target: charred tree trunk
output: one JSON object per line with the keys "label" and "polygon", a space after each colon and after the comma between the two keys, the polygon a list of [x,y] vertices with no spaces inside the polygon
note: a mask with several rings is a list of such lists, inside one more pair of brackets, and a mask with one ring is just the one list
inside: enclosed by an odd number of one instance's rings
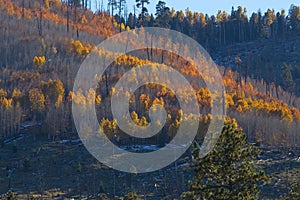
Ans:
{"label": "charred tree trunk", "polygon": [[67,1],[67,32],[69,32],[69,1]]}
{"label": "charred tree trunk", "polygon": [[42,36],[42,6],[40,3],[40,14],[39,27],[39,36]]}
{"label": "charred tree trunk", "polygon": [[25,8],[25,0],[23,0],[22,3],[22,16],[23,20],[24,18],[25,13],[24,15],[25,10],[24,12]]}

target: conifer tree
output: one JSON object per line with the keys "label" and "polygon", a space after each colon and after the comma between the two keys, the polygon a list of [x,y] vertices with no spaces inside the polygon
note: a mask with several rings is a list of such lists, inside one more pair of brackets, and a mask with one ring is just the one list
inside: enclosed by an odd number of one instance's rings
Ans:
{"label": "conifer tree", "polygon": [[204,158],[199,158],[199,148],[197,144],[193,154],[194,162],[194,170],[195,174],[194,179],[190,186],[190,191],[182,194],[180,198],[188,200],[197,199],[212,199],[216,200],[235,199],[257,199],[259,192],[259,186],[267,180],[267,177],[264,172],[257,169],[253,163],[253,159],[259,154],[259,150],[250,144],[246,144],[246,136],[238,126],[235,120],[230,120],[226,122],[221,135],[214,149]]}
{"label": "conifer tree", "polygon": [[141,8],[141,12],[140,17],[141,22],[140,22],[142,26],[144,26],[144,22],[147,14],[148,14],[148,10],[146,6],[147,5],[151,2],[148,0],[136,0],[136,6],[139,8]]}
{"label": "conifer tree", "polygon": [[292,185],[290,189],[289,194],[285,197],[282,199],[287,200],[296,200],[300,199],[300,184],[298,183],[296,183]]}

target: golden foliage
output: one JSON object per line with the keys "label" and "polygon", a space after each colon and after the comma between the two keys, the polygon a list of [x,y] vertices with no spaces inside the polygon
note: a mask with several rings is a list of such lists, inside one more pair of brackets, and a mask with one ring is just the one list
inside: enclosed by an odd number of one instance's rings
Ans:
{"label": "golden foliage", "polygon": [[39,67],[45,63],[46,61],[46,57],[44,56],[35,56],[33,59],[33,63],[38,67]]}
{"label": "golden foliage", "polygon": [[31,109],[35,112],[40,112],[44,110],[45,106],[45,98],[42,92],[37,88],[34,88],[30,90],[28,96],[29,96],[29,100],[31,104]]}
{"label": "golden foliage", "polygon": [[96,47],[88,43],[82,44],[79,40],[75,40],[71,39],[70,43],[70,47],[71,51],[77,54],[77,55],[84,56],[88,55],[92,50],[93,49],[97,48]]}
{"label": "golden foliage", "polygon": [[[79,19],[84,19],[83,22],[90,22],[88,23],[79,23],[70,19],[74,17],[70,17],[69,21],[69,25],[74,29],[82,30],[90,34],[103,36],[107,37],[112,35],[114,31],[114,28],[112,24],[106,22],[111,21],[111,17],[105,13],[98,14],[94,13],[84,10],[78,9],[76,14]],[[51,9],[49,0],[45,0],[45,7],[42,7],[43,20],[53,21],[53,22],[65,25],[67,24],[66,13],[66,4],[61,2],[58,0],[52,0]],[[9,15],[13,15],[18,17],[18,18],[22,17],[23,10],[22,7],[15,3],[10,0],[6,0],[4,1],[0,1],[0,9],[6,11]],[[24,17],[28,19],[33,18],[37,16],[39,11],[39,7],[33,5],[33,8],[24,8]]]}
{"label": "golden foliage", "polygon": [[50,5],[49,0],[45,0],[45,5],[46,9],[50,9]]}

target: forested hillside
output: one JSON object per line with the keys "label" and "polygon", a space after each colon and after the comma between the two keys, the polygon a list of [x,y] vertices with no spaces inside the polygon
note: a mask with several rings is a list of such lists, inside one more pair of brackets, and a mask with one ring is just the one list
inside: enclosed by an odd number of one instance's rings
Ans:
{"label": "forested hillside", "polygon": [[[72,94],[73,81],[79,66],[87,54],[93,51],[103,51],[94,46],[108,36],[117,31],[110,22],[109,15],[101,12],[94,14],[87,10],[55,1],[48,5],[42,4],[40,8],[39,3],[25,4],[24,9],[19,5],[9,1],[1,1],[2,27],[2,35],[1,58],[2,66],[1,91],[2,107],[3,111],[1,115],[2,119],[1,134],[2,138],[10,137],[18,134],[22,124],[27,121],[35,121],[42,125],[40,132],[49,135],[66,136],[76,131],[72,124],[70,106],[72,99],[81,98],[86,98],[89,94]],[[226,67],[219,67],[223,72],[224,83],[227,89],[227,105],[230,116],[237,117],[240,124],[244,127],[252,141],[264,141],[269,145],[279,145],[283,142],[290,145],[295,145],[300,138],[295,136],[298,131],[297,122],[300,118],[298,100],[293,94],[289,85],[278,86],[271,80],[256,79],[246,74],[233,72]],[[155,51],[156,55],[151,57],[145,51],[141,59],[129,55],[121,57],[108,72],[108,77],[101,79],[110,78],[109,84],[104,83],[97,93],[99,106],[105,106],[109,98],[107,91],[112,90],[115,80],[122,75],[122,69],[143,63],[155,63],[163,52]],[[169,97],[167,92],[152,91],[150,94],[136,93],[134,98],[136,102],[140,102],[143,106],[136,105],[130,112],[136,112],[141,119],[149,107],[158,101],[164,105]],[[202,77],[193,73],[193,67],[179,60],[175,61],[172,56],[165,53],[163,63],[170,64],[191,79],[195,77]],[[209,106],[210,94],[205,88],[197,88],[200,105],[204,107]],[[239,71],[243,66],[243,60],[236,56],[234,65]],[[86,18],[85,22],[80,21],[76,23],[72,21],[76,11],[76,18]],[[56,119],[65,121],[56,127]],[[114,74],[113,67],[117,67],[120,74]],[[267,123],[259,118],[264,118],[268,116]],[[175,103],[167,106],[172,107],[177,108]],[[98,21],[104,24],[100,29]],[[107,116],[107,120],[112,120],[111,116]],[[96,27],[94,32],[89,27]],[[82,103],[90,100],[81,99]],[[288,88],[286,92],[281,88]],[[104,112],[99,114],[104,117]],[[11,119],[8,124],[6,119]],[[288,34],[294,34],[292,30]],[[173,116],[173,120],[179,116]],[[168,132],[168,126],[164,131]]]}
{"label": "forested hillside", "polygon": [[[282,148],[286,150],[292,149],[299,154],[300,134],[300,101],[299,96],[300,64],[300,7],[294,5],[287,11],[268,10],[249,14],[246,8],[232,8],[231,14],[219,10],[215,16],[209,16],[203,13],[170,9],[163,1],[158,1],[155,14],[150,14],[147,9],[147,1],[138,1],[139,14],[126,12],[125,1],[109,1],[107,9],[103,2],[97,1],[96,11],[90,11],[91,1],[71,0],[67,1],[51,0],[40,1],[22,0],[0,0],[0,137],[1,147],[4,148],[17,138],[24,137],[33,143],[51,142],[45,149],[51,149],[51,145],[78,139],[77,133],[72,117],[72,102],[88,109],[95,102],[99,123],[108,137],[121,145],[125,145],[129,142],[163,146],[174,137],[181,122],[190,118],[200,118],[200,126],[196,140],[201,142],[212,118],[211,114],[212,94],[203,83],[203,78],[193,65],[179,56],[155,48],[149,52],[148,48],[118,57],[110,66],[103,76],[95,76],[99,83],[99,88],[75,93],[72,91],[75,77],[80,65],[90,53],[109,57],[114,55],[110,52],[96,47],[100,42],[116,33],[140,27],[159,27],[168,28],[184,33],[198,41],[212,56],[221,73],[226,91],[226,105],[228,118],[234,118],[243,129],[247,137],[247,141],[261,148],[276,149]],[[192,82],[201,112],[200,116],[183,116],[177,99],[173,92],[167,88],[153,84],[143,86],[130,96],[130,111],[132,120],[141,127],[150,124],[149,108],[156,104],[164,106],[168,115],[164,128],[155,136],[148,140],[129,140],[128,135],[119,128],[109,109],[111,97],[116,83],[128,70],[134,69],[136,77],[132,77],[132,82],[142,75],[137,66],[145,64],[155,68],[157,63],[171,66],[178,71],[188,80]],[[80,175],[71,184],[72,188],[92,175],[82,175],[80,162],[70,163]],[[77,150],[61,145],[61,154],[68,153],[74,157]],[[0,193],[6,192],[6,177],[0,176]],[[19,167],[13,167],[18,171],[21,165],[25,168],[27,156],[19,155],[23,164],[13,161]],[[40,170],[35,153],[32,159],[36,166],[32,166],[32,171]],[[8,161],[3,161],[0,156],[0,169],[7,169]],[[25,186],[16,182],[22,194],[26,192]],[[68,186],[63,186],[61,193],[68,194]],[[184,49],[184,45],[177,43],[178,49]],[[183,91],[187,101],[190,97]],[[73,196],[77,195],[75,190],[71,192]],[[183,187],[176,192],[184,192]],[[178,85],[182,83],[174,81]],[[214,82],[212,77],[209,81]],[[71,178],[67,178],[71,183]]]}

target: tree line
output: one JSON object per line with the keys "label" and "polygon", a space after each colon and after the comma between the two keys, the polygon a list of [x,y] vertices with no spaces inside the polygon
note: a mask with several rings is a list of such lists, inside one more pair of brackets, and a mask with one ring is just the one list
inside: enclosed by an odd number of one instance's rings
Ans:
{"label": "tree line", "polygon": [[[132,29],[139,26],[150,27],[154,26],[168,28],[179,31],[188,35],[197,40],[202,45],[209,49],[215,48],[221,45],[226,45],[254,40],[262,38],[285,39],[292,35],[299,35],[300,31],[300,7],[295,5],[291,5],[289,11],[283,10],[277,12],[273,9],[269,9],[265,11],[258,10],[258,12],[248,13],[246,7],[239,6],[236,8],[232,7],[231,13],[219,10],[216,15],[208,16],[210,15],[200,12],[193,12],[188,8],[184,11],[176,11],[172,8],[168,7],[166,2],[160,0],[156,5],[156,10],[154,14],[149,12],[147,8],[150,2],[149,0],[137,0],[135,5],[134,12],[122,12],[126,2],[123,0],[110,0],[108,10],[118,23],[123,23]],[[119,11],[117,13],[113,13],[114,9]],[[136,10],[140,10],[138,15]]]}
{"label": "tree line", "polygon": [[138,27],[161,27],[179,31],[188,35],[195,39],[203,46],[210,50],[212,50],[222,45],[227,45],[244,42],[251,41],[262,38],[285,39],[290,36],[299,35],[300,27],[300,7],[295,5],[291,5],[288,11],[284,10],[276,11],[273,9],[268,9],[265,11],[258,10],[258,12],[248,13],[247,8],[240,6],[236,8],[233,7],[230,13],[220,10],[214,15],[209,15],[202,12],[192,12],[189,8],[177,11],[167,6],[167,2],[162,0],[157,1],[155,13],[150,13],[148,9],[151,0],[136,0],[136,3],[133,7],[133,12],[128,12],[128,6],[125,0],[108,0],[106,9],[102,1],[95,1],[93,8],[90,0],[67,0],[65,4],[75,7],[80,7],[86,9],[92,9],[100,13],[108,13],[114,17],[114,21],[118,23],[118,27],[120,32],[122,31],[121,26],[127,27],[131,29]]}

